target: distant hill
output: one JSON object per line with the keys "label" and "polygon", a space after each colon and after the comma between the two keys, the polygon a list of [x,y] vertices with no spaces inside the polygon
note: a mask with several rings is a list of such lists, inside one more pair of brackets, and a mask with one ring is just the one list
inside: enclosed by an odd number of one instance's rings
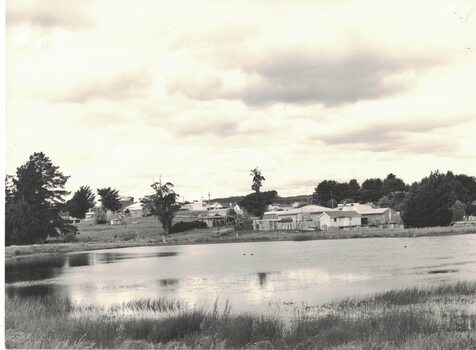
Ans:
{"label": "distant hill", "polygon": [[283,204],[291,204],[297,202],[302,202],[311,204],[312,200],[312,195],[297,195],[299,196],[280,197],[276,200],[276,203]]}
{"label": "distant hill", "polygon": [[212,202],[217,202],[221,204],[222,205],[228,206],[231,203],[235,204],[242,200],[245,197],[243,196],[229,196],[231,197],[221,198],[217,198],[209,200]]}
{"label": "distant hill", "polygon": [[[300,202],[311,203],[312,199],[312,195],[297,195],[299,196],[280,197],[279,196],[275,203],[284,204],[289,204],[289,205],[295,202]],[[217,202],[223,205],[227,206],[231,203],[235,204],[242,200],[245,196],[232,196],[224,198],[219,198],[211,199],[211,202]]]}

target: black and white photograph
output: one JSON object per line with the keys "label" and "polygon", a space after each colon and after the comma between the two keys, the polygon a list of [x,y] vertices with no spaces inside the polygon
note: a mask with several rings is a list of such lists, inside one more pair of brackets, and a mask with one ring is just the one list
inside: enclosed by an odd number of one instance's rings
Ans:
{"label": "black and white photograph", "polygon": [[451,350],[476,349],[476,2],[472,0],[254,0],[2,0],[3,28],[2,96],[4,207],[1,217],[4,269],[0,347],[10,349],[220,349]]}

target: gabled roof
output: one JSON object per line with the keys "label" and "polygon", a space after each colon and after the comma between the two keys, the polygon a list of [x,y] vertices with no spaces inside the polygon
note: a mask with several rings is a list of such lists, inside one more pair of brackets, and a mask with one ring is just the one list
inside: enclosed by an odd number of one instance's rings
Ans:
{"label": "gabled roof", "polygon": [[391,208],[381,208],[374,206],[370,204],[346,204],[348,205],[341,206],[340,205],[339,210],[346,211],[355,211],[360,214],[363,215],[382,214]]}
{"label": "gabled roof", "polygon": [[304,213],[308,214],[313,213],[322,213],[328,211],[338,211],[337,207],[336,209],[315,205],[307,205],[299,208],[294,208],[286,210],[280,211],[274,211],[264,213],[266,214],[274,214],[278,216],[282,216],[295,215]]}
{"label": "gabled roof", "polygon": [[355,211],[327,211],[322,214],[326,214],[332,218],[353,217],[361,217],[361,215]]}
{"label": "gabled roof", "polygon": [[141,202],[137,202],[137,203],[132,204],[128,206],[125,208],[124,209],[124,210],[128,209],[129,210],[142,210],[143,208],[143,204]]}

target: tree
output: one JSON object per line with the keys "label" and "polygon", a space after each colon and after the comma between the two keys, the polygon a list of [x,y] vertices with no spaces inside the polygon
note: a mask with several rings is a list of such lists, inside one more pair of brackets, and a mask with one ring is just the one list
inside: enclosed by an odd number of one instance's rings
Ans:
{"label": "tree", "polygon": [[333,207],[337,206],[337,203],[341,202],[346,199],[350,198],[350,192],[351,188],[347,182],[340,183],[333,180],[324,180],[318,184],[313,195],[313,204],[325,205],[328,206]]}
{"label": "tree", "polygon": [[468,198],[467,202],[462,203],[466,205],[466,213],[469,215],[476,215],[476,207],[473,203],[476,199],[476,178],[462,174],[458,175],[456,175],[456,179],[461,183],[468,192]]}
{"label": "tree", "polygon": [[266,210],[267,206],[274,203],[278,195],[277,191],[271,190],[273,191],[257,192],[251,193],[244,197],[238,204],[242,208],[252,215],[256,216],[261,218]]}
{"label": "tree", "polygon": [[172,226],[173,218],[181,206],[175,202],[180,196],[174,192],[173,184],[169,182],[163,185],[159,182],[155,182],[150,186],[154,189],[154,194],[146,196],[140,200],[143,203],[145,207],[149,209],[154,216],[156,216],[164,229],[166,235],[168,235]]}
{"label": "tree", "polygon": [[452,220],[455,221],[463,221],[466,214],[466,205],[460,201],[458,200],[456,200],[452,207],[450,209],[452,212]]}
{"label": "tree", "polygon": [[456,201],[458,200],[464,203],[468,200],[469,195],[467,190],[456,178],[451,172],[443,174],[436,171],[423,179],[418,183],[414,183],[411,187],[405,205],[402,218],[407,226],[414,227],[441,226],[446,226],[450,224],[453,218],[453,214],[451,208]]}
{"label": "tree", "polygon": [[257,168],[254,169],[250,170],[250,174],[253,178],[252,183],[252,187],[251,185],[252,190],[256,192],[256,193],[260,192],[260,188],[262,187],[262,181],[266,180],[264,176],[262,176],[261,171]]}
{"label": "tree", "polygon": [[407,199],[408,195],[408,192],[392,192],[382,197],[378,202],[378,206],[381,207],[386,208],[388,207],[393,209],[398,212],[402,212],[405,208],[405,203]]}
{"label": "tree", "polygon": [[119,211],[121,209],[122,205],[120,202],[119,198],[119,191],[109,187],[107,188],[98,189],[97,192],[100,197],[100,201],[104,210],[105,211],[109,210],[114,213]]}
{"label": "tree", "polygon": [[333,180],[324,180],[319,183],[315,189],[313,195],[312,204],[326,205],[331,199],[335,199],[335,195],[337,188],[338,183]]}
{"label": "tree", "polygon": [[377,178],[366,179],[362,184],[360,193],[361,199],[361,201],[366,202],[377,202],[382,196],[382,188],[383,184],[381,179]]}
{"label": "tree", "polygon": [[382,187],[382,195],[387,195],[394,192],[398,192],[405,191],[406,186],[405,182],[401,179],[396,177],[394,174],[391,173],[387,175],[387,177],[383,180]]}
{"label": "tree", "polygon": [[356,202],[358,202],[360,199],[360,195],[361,187],[359,183],[356,179],[351,179],[348,184],[348,193],[349,191],[348,197]]}
{"label": "tree", "polygon": [[14,177],[7,178],[6,189],[5,216],[6,244],[29,244],[41,242],[49,236],[58,236],[76,229],[66,223],[59,213],[64,207],[64,196],[68,194],[64,187],[69,177],[60,172],[58,167],[53,165],[50,159],[43,152],[35,152],[26,163],[18,168]]}
{"label": "tree", "polygon": [[81,186],[74,194],[72,198],[66,203],[66,209],[70,215],[76,218],[83,219],[90,208],[93,208],[95,204],[95,196],[89,186]]}

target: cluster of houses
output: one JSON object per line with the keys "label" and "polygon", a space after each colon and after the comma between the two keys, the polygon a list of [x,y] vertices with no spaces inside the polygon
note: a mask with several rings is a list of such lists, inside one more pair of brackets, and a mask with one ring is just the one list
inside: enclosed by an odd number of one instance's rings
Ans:
{"label": "cluster of houses", "polygon": [[[223,205],[217,202],[207,201],[202,199],[181,204],[180,210],[176,213],[174,222],[204,221],[208,227],[218,227],[234,225],[245,216],[252,224],[253,230],[262,231],[287,230],[300,230],[305,231],[350,230],[362,228],[387,228],[396,229],[405,228],[399,212],[389,208],[382,208],[369,203],[364,204],[358,203],[339,204],[335,209],[322,206],[304,203],[295,203],[291,205],[269,205],[262,218],[253,217],[249,215],[236,204]],[[108,215],[108,219],[112,223],[124,217],[137,218],[151,215],[149,211],[139,202],[134,202],[134,197],[122,196],[120,200],[122,207],[119,214]],[[461,226],[476,225],[476,217],[465,217],[464,221],[454,223],[454,226]],[[87,213],[84,222],[93,221],[101,204],[98,204]]]}
{"label": "cluster of houses", "polygon": [[273,207],[271,211],[265,212],[263,218],[253,220],[253,229],[261,231],[272,230],[327,230],[340,229],[347,230],[364,227],[383,228],[390,228],[395,229],[405,227],[399,213],[390,208],[382,208],[369,204],[350,203],[352,204],[339,204],[337,208],[331,208],[315,205],[297,205],[293,207],[284,209]]}
{"label": "cluster of houses", "polygon": [[[251,217],[236,204],[224,205],[216,202],[200,200],[181,204],[180,210],[176,213],[174,222],[204,221],[208,227],[219,227],[233,225],[245,215],[252,222],[253,230],[263,231],[282,230],[326,230],[341,229],[345,230],[363,227],[390,228],[403,228],[403,223],[399,213],[390,208],[380,208],[370,204],[339,204],[337,208],[331,208],[315,205],[296,203],[292,205],[270,205],[262,218]],[[134,197],[122,196],[120,200],[122,207],[119,214],[107,215],[112,224],[123,217],[137,218],[151,215],[141,202],[134,202]],[[86,214],[85,222],[93,221],[100,205],[98,204]]]}
{"label": "cluster of houses", "polygon": [[[195,200],[192,202],[187,202],[182,204],[178,212],[176,213],[174,221],[177,222],[182,221],[187,222],[196,220],[205,222],[208,227],[233,225],[236,221],[237,216],[243,216],[243,210],[237,205],[230,204],[229,206],[225,206],[217,202],[206,201],[202,200]],[[122,213],[127,217],[136,218],[149,215],[148,211],[139,201],[123,208]]]}

